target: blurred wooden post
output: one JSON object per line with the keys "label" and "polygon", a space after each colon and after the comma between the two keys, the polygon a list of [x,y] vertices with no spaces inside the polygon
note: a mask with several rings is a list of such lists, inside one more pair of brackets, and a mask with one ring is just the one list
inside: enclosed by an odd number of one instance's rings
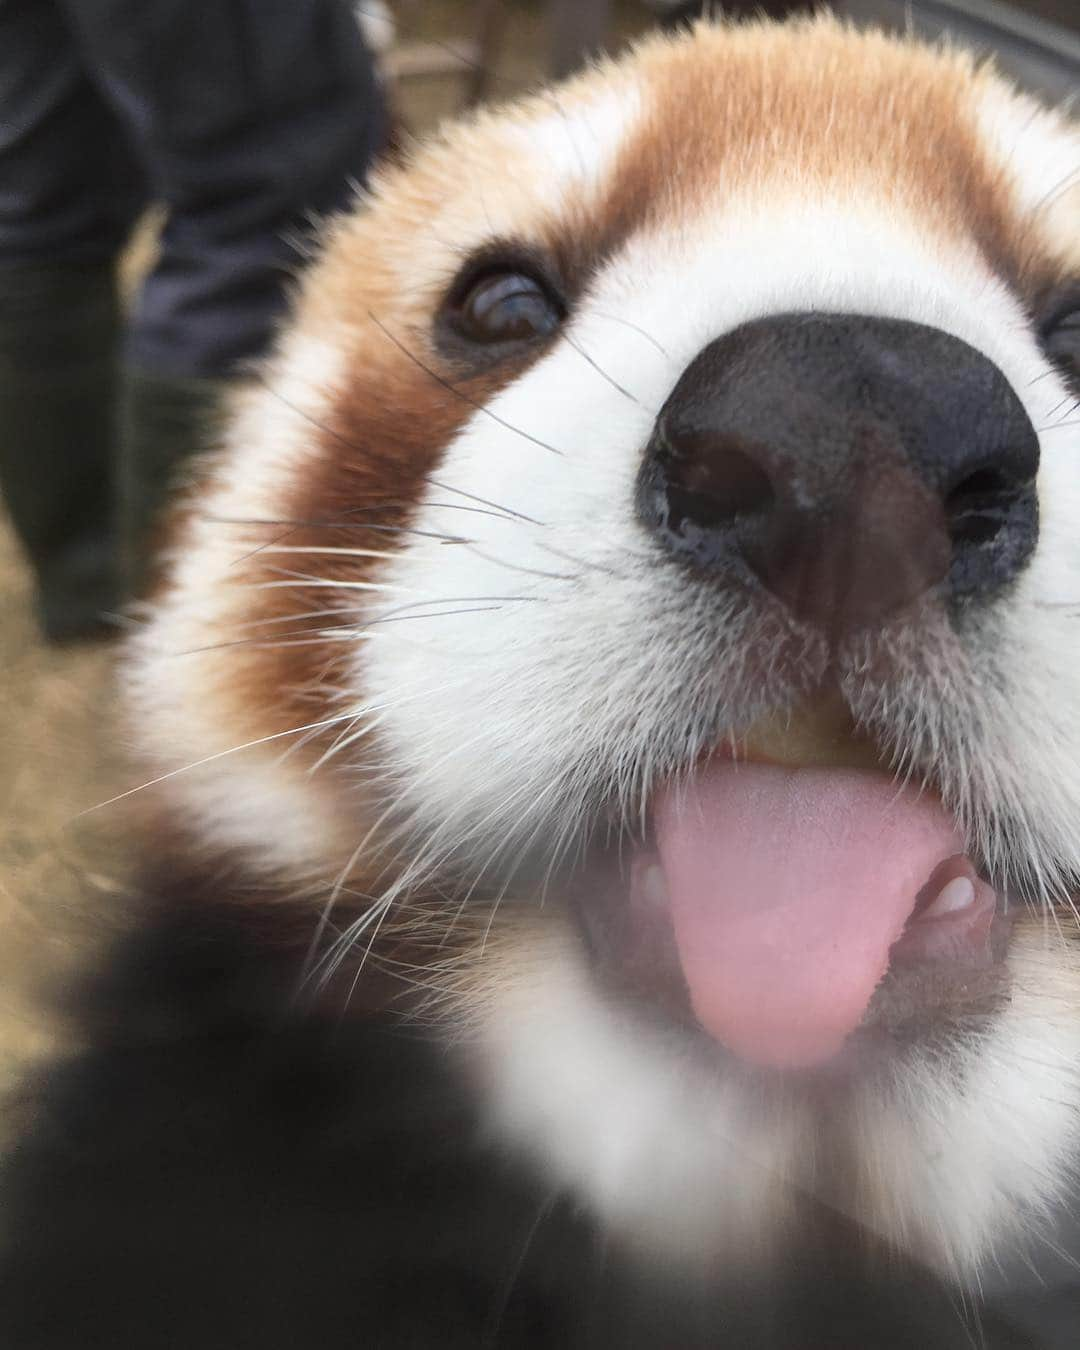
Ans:
{"label": "blurred wooden post", "polygon": [[[398,78],[446,73],[457,62],[467,67],[465,106],[474,106],[489,96],[492,83],[496,77],[508,16],[507,0],[476,0],[474,38],[444,43],[409,42],[391,49],[384,63],[393,76]],[[612,0],[550,0],[547,6],[550,43],[549,71],[554,77],[560,78],[579,69],[591,55],[603,50],[609,34]]]}
{"label": "blurred wooden post", "polygon": [[476,26],[476,59],[468,78],[465,98],[466,106],[475,106],[488,95],[490,85],[497,66],[505,27],[507,7],[503,0],[480,0]]}
{"label": "blurred wooden post", "polygon": [[609,34],[611,14],[611,0],[549,0],[549,18],[551,29],[551,73],[558,79],[579,69],[589,57],[603,49]]}

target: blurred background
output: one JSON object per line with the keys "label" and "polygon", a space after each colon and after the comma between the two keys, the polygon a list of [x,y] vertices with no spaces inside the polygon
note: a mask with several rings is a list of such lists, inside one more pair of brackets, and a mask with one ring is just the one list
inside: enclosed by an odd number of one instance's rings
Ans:
{"label": "blurred background", "polygon": [[[116,638],[130,620],[118,609],[110,631],[92,640],[46,642],[42,634],[33,578],[0,496],[0,1089],[28,1058],[50,1047],[52,1032],[35,1007],[34,993],[44,975],[59,976],[86,945],[108,932],[108,915],[121,912],[132,849],[125,837],[123,803],[86,812],[135,786],[125,762],[125,728],[118,713],[115,685]],[[615,48],[661,21],[673,22],[675,6],[621,0],[403,0],[391,6],[359,4],[394,125],[393,139],[400,141],[481,100],[504,100],[554,75],[568,73],[598,46]],[[1025,23],[1032,18],[1061,25],[1053,40],[1074,53],[1080,49],[1080,4],[1075,0],[1032,0],[1009,11],[986,0],[956,0],[953,5],[926,3],[928,31],[940,31],[944,23],[977,40],[982,19],[1005,22],[1015,74],[1028,78],[1040,60]],[[129,304],[155,258],[162,211],[150,200],[121,255],[121,294]],[[905,6],[888,0],[843,6],[902,23]],[[1044,80],[1054,98],[1069,93],[1067,76],[1051,70]],[[778,12],[793,7],[777,0],[745,8]],[[9,114],[0,77],[0,127]],[[0,0],[0,24],[18,1]]]}

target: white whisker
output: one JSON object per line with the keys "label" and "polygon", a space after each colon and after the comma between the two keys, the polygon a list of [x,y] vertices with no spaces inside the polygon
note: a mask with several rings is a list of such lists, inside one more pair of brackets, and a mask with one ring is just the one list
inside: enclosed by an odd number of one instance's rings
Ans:
{"label": "white whisker", "polygon": [[76,813],[69,821],[74,821],[114,804],[144,790],[234,754],[318,727],[333,725],[348,718],[353,714],[341,714],[259,737],[214,753],[165,773]]}

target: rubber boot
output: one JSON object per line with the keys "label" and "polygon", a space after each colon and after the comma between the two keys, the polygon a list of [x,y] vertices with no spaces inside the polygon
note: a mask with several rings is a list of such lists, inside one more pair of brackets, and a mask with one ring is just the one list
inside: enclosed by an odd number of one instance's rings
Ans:
{"label": "rubber boot", "polygon": [[193,457],[213,446],[219,428],[221,408],[228,382],[204,378],[174,378],[125,368],[121,378],[118,480],[118,510],[123,580],[128,596],[141,599],[152,593],[161,578],[161,551],[168,534],[169,508],[191,470]]}
{"label": "rubber boot", "polygon": [[108,620],[118,604],[112,473],[116,358],[120,323],[112,265],[0,268],[0,496],[35,575],[38,618],[46,639],[60,642],[118,631]]}

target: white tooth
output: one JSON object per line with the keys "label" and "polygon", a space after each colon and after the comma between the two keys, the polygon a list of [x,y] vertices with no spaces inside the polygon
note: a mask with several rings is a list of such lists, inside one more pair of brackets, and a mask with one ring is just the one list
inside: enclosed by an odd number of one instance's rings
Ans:
{"label": "white tooth", "polygon": [[959,876],[948,882],[933,901],[923,912],[922,918],[932,918],[941,917],[961,910],[974,903],[976,894],[974,884],[967,876]]}
{"label": "white tooth", "polygon": [[650,863],[643,868],[639,876],[639,893],[641,897],[650,907],[665,908],[669,905],[669,897],[664,874],[662,866],[658,863]]}

